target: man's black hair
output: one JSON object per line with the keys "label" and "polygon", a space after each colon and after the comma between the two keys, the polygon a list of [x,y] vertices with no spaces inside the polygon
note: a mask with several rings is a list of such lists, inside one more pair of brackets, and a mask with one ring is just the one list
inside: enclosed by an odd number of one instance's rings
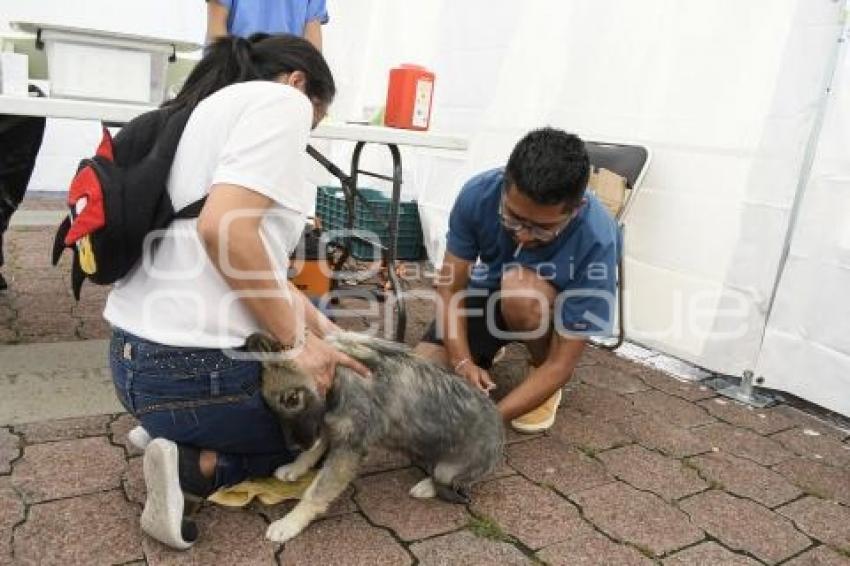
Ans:
{"label": "man's black hair", "polygon": [[507,164],[505,174],[508,187],[513,186],[536,203],[546,205],[563,203],[566,207],[574,207],[579,205],[586,189],[590,170],[589,159],[583,141],[577,136],[558,129],[548,127],[530,131],[514,147]]}

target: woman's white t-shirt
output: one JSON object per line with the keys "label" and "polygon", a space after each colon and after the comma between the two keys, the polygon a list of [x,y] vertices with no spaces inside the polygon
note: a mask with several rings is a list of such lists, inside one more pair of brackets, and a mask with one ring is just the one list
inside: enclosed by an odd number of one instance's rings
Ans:
{"label": "woman's white t-shirt", "polygon": [[[168,181],[167,189],[176,211],[203,197],[213,185],[224,183],[242,186],[269,197],[275,204],[265,212],[261,225],[261,234],[272,262],[274,274],[255,274],[259,277],[276,277],[284,286],[288,258],[300,238],[314,195],[306,186],[302,170],[313,115],[311,104],[303,93],[289,86],[269,81],[254,81],[229,86],[204,99],[193,111],[180,140]],[[199,238],[196,219],[175,221],[144,248],[143,261],[112,288],[103,315],[110,324],[145,339],[172,346],[215,348],[241,347],[249,335],[261,328],[211,262]]]}

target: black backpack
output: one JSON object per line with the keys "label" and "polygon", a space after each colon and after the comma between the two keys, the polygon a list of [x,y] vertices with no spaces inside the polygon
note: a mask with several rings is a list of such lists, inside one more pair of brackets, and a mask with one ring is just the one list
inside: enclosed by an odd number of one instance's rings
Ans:
{"label": "black backpack", "polygon": [[71,275],[74,297],[79,300],[81,286],[86,279],[100,285],[109,285],[126,275],[141,259],[146,236],[152,231],[164,228],[177,218],[193,218],[199,216],[205,197],[175,212],[166,188],[170,170],[179,141],[191,113],[191,108],[174,109],[165,107],[141,115],[130,121],[113,139],[107,129],[103,127],[103,137],[93,158],[82,160],[70,185],[68,199],[70,213],[57,229],[53,249],[53,265],[57,264],[65,248],[73,248]]}

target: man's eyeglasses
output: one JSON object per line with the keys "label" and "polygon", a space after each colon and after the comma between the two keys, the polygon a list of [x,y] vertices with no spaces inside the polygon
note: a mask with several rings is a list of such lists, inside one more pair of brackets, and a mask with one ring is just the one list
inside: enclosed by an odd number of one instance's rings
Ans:
{"label": "man's eyeglasses", "polygon": [[559,225],[551,228],[545,228],[530,222],[518,218],[511,213],[505,205],[506,197],[503,193],[499,208],[500,219],[503,227],[512,233],[517,234],[526,230],[533,240],[545,243],[550,242],[556,238],[569,224],[575,215],[575,211],[571,211]]}

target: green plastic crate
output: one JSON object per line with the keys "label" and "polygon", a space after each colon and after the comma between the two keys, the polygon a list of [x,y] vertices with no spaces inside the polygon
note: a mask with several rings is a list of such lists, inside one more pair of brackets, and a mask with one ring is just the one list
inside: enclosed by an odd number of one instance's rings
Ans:
{"label": "green plastic crate", "polygon": [[[362,188],[358,190],[369,206],[365,206],[360,198],[355,199],[354,229],[370,231],[377,235],[383,246],[389,246],[389,232],[388,225],[391,198],[376,189]],[[397,243],[397,259],[416,260],[423,258],[422,234],[417,203],[413,201],[399,203],[399,223]],[[342,187],[319,187],[316,202],[316,214],[326,230],[345,229],[347,221],[347,209]],[[380,250],[376,251],[370,243],[355,238],[351,240],[351,253],[355,258],[367,260],[382,256]]]}

